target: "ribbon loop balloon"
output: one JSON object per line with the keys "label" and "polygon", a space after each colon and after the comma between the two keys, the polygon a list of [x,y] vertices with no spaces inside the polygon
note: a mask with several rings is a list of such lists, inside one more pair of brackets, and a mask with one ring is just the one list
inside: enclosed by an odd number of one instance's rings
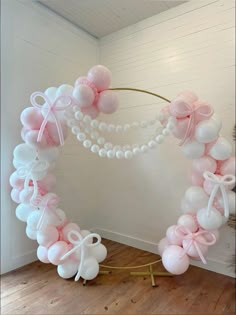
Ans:
{"label": "ribbon loop balloon", "polygon": [[[75,281],[78,281],[80,278],[84,262],[86,249],[85,246],[89,247],[93,247],[96,246],[101,243],[101,237],[100,235],[96,233],[92,233],[88,235],[83,238],[83,236],[77,231],[73,230],[68,233],[68,239],[71,244],[75,245],[72,249],[62,256],[60,260],[63,260],[69,256],[74,252],[79,249],[81,254],[80,262],[78,267],[78,271],[75,277]],[[89,240],[93,240],[93,238],[95,238],[98,240],[94,243],[88,244],[85,243]]]}
{"label": "ribbon loop balloon", "polygon": [[[62,95],[58,97],[52,102],[50,100],[44,93],[40,92],[34,92],[31,96],[30,98],[32,106],[41,110],[43,106],[38,103],[37,103],[36,99],[37,97],[41,97],[48,106],[48,111],[46,115],[45,116],[40,128],[37,140],[39,142],[41,141],[43,134],[50,115],[52,115],[56,125],[60,143],[62,145],[64,145],[64,138],[61,124],[56,112],[59,111],[63,111],[70,107],[71,106],[73,101],[72,97],[71,97],[67,95]],[[67,103],[64,105],[60,105],[60,101],[61,102]]]}
{"label": "ribbon loop balloon", "polygon": [[208,171],[205,171],[203,175],[205,179],[215,184],[213,188],[208,202],[207,213],[209,217],[214,200],[215,197],[219,189],[220,189],[222,195],[224,207],[224,215],[227,219],[229,216],[229,203],[226,191],[225,186],[229,186],[235,183],[235,176],[233,175],[225,175],[220,178],[214,174]]}
{"label": "ribbon loop balloon", "polygon": [[[189,242],[183,253],[180,258],[186,254],[191,246],[193,245],[195,248],[200,258],[205,265],[207,263],[201,250],[199,246],[199,244],[201,245],[210,246],[215,244],[216,242],[216,238],[214,234],[209,231],[203,230],[205,231],[199,231],[195,233],[192,233],[189,229],[184,226],[177,226],[175,230],[176,235],[179,236],[183,237],[183,240],[188,240]],[[210,241],[204,239],[204,240],[198,237],[201,236],[209,236],[213,239]]]}
{"label": "ribbon loop balloon", "polygon": [[211,117],[214,112],[213,108],[209,105],[204,103],[197,105],[199,106],[194,106],[194,104],[191,104],[184,101],[182,102],[176,102],[175,100],[170,103],[170,109],[172,114],[177,117],[180,116],[183,118],[185,118],[189,117],[189,119],[185,135],[179,145],[182,145],[189,141],[193,138],[195,130],[196,125],[199,121],[207,119]]}

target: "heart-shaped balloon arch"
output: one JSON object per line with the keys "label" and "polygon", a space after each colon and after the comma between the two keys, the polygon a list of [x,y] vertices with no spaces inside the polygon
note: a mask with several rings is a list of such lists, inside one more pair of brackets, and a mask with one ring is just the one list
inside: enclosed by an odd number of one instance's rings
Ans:
{"label": "heart-shaped balloon arch", "polygon": [[[188,268],[190,259],[199,259],[206,263],[205,257],[209,246],[213,245],[218,239],[218,230],[227,220],[229,213],[235,213],[235,193],[231,190],[235,184],[235,158],[231,156],[232,148],[229,142],[219,134],[221,127],[221,121],[213,113],[213,108],[207,103],[202,101],[193,93],[189,91],[181,93],[172,101],[154,93],[138,89],[122,88],[109,89],[111,78],[111,72],[103,66],[99,65],[90,69],[86,77],[81,77],[76,80],[74,87],[66,84],[57,87],[50,87],[44,93],[36,92],[31,95],[31,107],[25,108],[21,114],[21,121],[23,125],[21,134],[24,143],[17,145],[14,151],[13,165],[17,169],[10,177],[10,183],[13,188],[11,194],[12,200],[19,204],[16,209],[16,215],[19,220],[27,223],[26,234],[30,239],[37,240],[38,245],[37,255],[40,261],[57,265],[58,274],[63,278],[70,278],[90,280],[96,277],[99,271],[99,263],[106,259],[107,251],[105,246],[101,244],[101,237],[97,234],[85,230],[81,230],[77,224],[68,222],[64,211],[58,207],[59,199],[55,193],[51,192],[56,181],[52,171],[59,153],[57,146],[63,145],[67,134],[67,127],[71,128],[72,132],[83,146],[101,157],[124,159],[130,159],[162,143],[165,137],[171,134],[181,140],[180,145],[185,158],[193,159],[191,178],[191,186],[187,189],[181,204],[182,214],[179,218],[177,224],[169,227],[166,233],[166,237],[161,240],[158,245],[163,264],[168,271],[174,274],[183,274]],[[155,95],[171,103],[162,109],[156,118],[150,121],[134,122],[130,124],[120,125],[109,124],[95,120],[99,113],[111,114],[118,108],[118,99],[115,90],[125,90],[137,91]],[[160,125],[153,136],[145,143],[141,145],[114,145],[106,140],[100,133],[123,133],[135,128],[145,128],[158,123]],[[42,101],[42,106],[37,101],[40,97]]]}

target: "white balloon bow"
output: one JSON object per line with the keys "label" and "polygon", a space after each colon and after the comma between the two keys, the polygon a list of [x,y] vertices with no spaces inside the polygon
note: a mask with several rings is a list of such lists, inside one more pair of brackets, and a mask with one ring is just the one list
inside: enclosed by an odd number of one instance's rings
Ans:
{"label": "white balloon bow", "polygon": [[[83,236],[77,231],[73,230],[68,233],[67,237],[70,242],[71,243],[75,245],[73,248],[60,258],[60,260],[63,260],[70,256],[71,254],[79,249],[80,249],[80,262],[78,267],[78,271],[75,277],[75,281],[78,281],[80,278],[86,256],[86,246],[89,247],[94,247],[101,243],[101,237],[100,235],[96,233],[92,233],[88,235],[83,238]],[[90,243],[92,244],[87,243],[88,240],[93,240],[94,237],[98,240],[94,243]]]}
{"label": "white balloon bow", "polygon": [[210,215],[211,209],[215,198],[218,191],[220,189],[223,198],[224,210],[224,215],[227,219],[229,216],[229,203],[226,191],[225,186],[229,186],[233,184],[235,184],[235,176],[233,175],[225,175],[220,178],[214,174],[208,171],[205,171],[203,175],[205,179],[215,184],[214,189],[213,187],[208,203],[207,212],[208,218]]}

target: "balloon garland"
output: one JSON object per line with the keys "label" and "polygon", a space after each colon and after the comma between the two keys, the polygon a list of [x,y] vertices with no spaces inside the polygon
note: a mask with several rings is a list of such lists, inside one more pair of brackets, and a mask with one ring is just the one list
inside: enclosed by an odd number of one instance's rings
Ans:
{"label": "balloon garland", "polygon": [[[52,191],[56,181],[52,171],[59,153],[58,146],[63,145],[66,138],[68,126],[85,148],[102,158],[130,159],[155,147],[163,142],[166,136],[171,134],[181,140],[180,145],[185,158],[192,159],[191,185],[186,191],[181,204],[182,214],[179,218],[177,224],[169,227],[166,232],[166,237],[159,242],[158,248],[165,268],[173,274],[183,274],[188,268],[190,259],[200,259],[205,264],[208,247],[214,245],[219,236],[218,229],[227,221],[229,214],[235,213],[235,193],[231,191],[235,183],[235,158],[231,156],[232,148],[229,142],[219,134],[221,127],[221,122],[209,104],[199,99],[193,92],[187,91],[180,93],[172,102],[160,95],[144,90],[128,88],[110,88],[111,72],[103,66],[99,65],[90,69],[86,77],[77,78],[74,86],[64,84],[58,87],[50,87],[43,92],[35,92],[30,96],[31,106],[23,110],[20,117],[23,127],[21,133],[24,143],[18,144],[14,150],[13,164],[16,170],[10,177],[10,183],[12,187],[11,196],[14,201],[19,204],[16,209],[17,218],[26,223],[26,233],[29,238],[38,241],[37,257],[40,261],[56,265],[59,276],[66,279],[75,276],[76,282],[81,277],[86,280],[91,280],[98,275],[99,265],[106,257],[107,251],[98,234],[85,230],[81,230],[77,224],[69,222],[64,211],[59,208],[59,197]],[[156,96],[170,103],[162,109],[155,119],[122,125],[109,124],[96,119],[100,112],[107,114],[114,113],[118,107],[118,99],[115,90],[129,90],[146,93]],[[160,125],[146,144],[115,145],[107,141],[103,134],[124,133],[136,128],[147,128],[156,124]]]}

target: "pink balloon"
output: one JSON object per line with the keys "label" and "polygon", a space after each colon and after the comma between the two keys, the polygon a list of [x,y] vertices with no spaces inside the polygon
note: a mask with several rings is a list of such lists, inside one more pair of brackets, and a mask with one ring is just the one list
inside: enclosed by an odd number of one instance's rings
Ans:
{"label": "pink balloon", "polygon": [[16,203],[21,203],[20,198],[20,192],[22,191],[16,188],[13,188],[11,191],[11,199]]}
{"label": "pink balloon", "polygon": [[73,94],[74,99],[78,102],[78,106],[82,108],[90,107],[93,104],[95,97],[93,90],[88,85],[84,84],[80,84],[74,87]]}
{"label": "pink balloon", "polygon": [[50,263],[50,261],[48,259],[48,249],[46,247],[40,246],[39,246],[37,250],[37,256],[40,261],[44,263]]}
{"label": "pink balloon", "polygon": [[78,78],[76,79],[78,80],[76,80],[74,85],[76,86],[81,84],[82,83],[87,80],[87,77],[86,76],[82,76]]}
{"label": "pink balloon", "polygon": [[189,265],[189,257],[185,254],[183,248],[179,246],[174,245],[170,245],[163,253],[162,258],[162,262],[167,271],[173,274],[179,275],[182,274],[188,269]]}
{"label": "pink balloon", "polygon": [[80,110],[84,113],[82,114],[88,115],[93,119],[95,119],[99,114],[99,110],[96,108],[98,107],[92,106],[91,107],[83,108]]}
{"label": "pink balloon", "polygon": [[117,94],[114,91],[108,90],[100,93],[97,105],[98,109],[103,113],[108,114],[114,113],[117,110],[118,106],[119,103]]}
{"label": "pink balloon", "polygon": [[175,126],[173,130],[172,129],[172,133],[176,138],[180,139],[183,139],[186,133],[189,121],[189,118],[183,118],[181,119],[177,119],[176,125]]}
{"label": "pink balloon", "polygon": [[[48,122],[47,125],[46,130],[47,128],[48,135],[50,139],[47,139],[47,141],[49,145],[53,145],[53,144],[57,146],[60,145],[60,142],[57,128],[55,123],[53,122]],[[64,141],[67,138],[68,134],[68,128],[65,123],[61,121],[60,123],[61,123],[62,130]],[[49,141],[51,140],[52,142]]]}
{"label": "pink balloon", "polygon": [[69,223],[65,225],[62,230],[62,235],[64,240],[68,242],[69,242],[68,237],[68,233],[73,230],[80,232],[80,229],[78,225],[74,223]]}
{"label": "pink balloon", "polygon": [[[51,263],[55,265],[61,264],[63,262],[59,259],[68,252],[69,248],[67,243],[63,241],[59,241],[53,244],[53,245],[49,247],[48,252],[48,258]],[[66,261],[65,259],[64,262]]]}
{"label": "pink balloon", "polygon": [[[220,240],[219,239],[219,230],[215,229],[217,230],[207,230],[207,232],[209,232],[213,234],[216,238],[216,241]],[[207,235],[203,235],[203,237],[204,237],[206,241],[212,241],[213,239],[211,236],[206,234]],[[205,229],[201,228],[200,227],[199,231],[206,231]]]}
{"label": "pink balloon", "polygon": [[194,219],[193,215],[187,214],[185,214],[180,216],[177,222],[177,225],[183,226],[190,230],[192,232],[196,232],[198,229],[198,224],[197,224],[195,219]]}
{"label": "pink balloon", "polygon": [[235,175],[236,171],[235,170],[235,157],[230,157],[230,158],[224,161],[223,162],[220,167],[220,171],[221,175],[228,175],[228,174],[236,176]]}
{"label": "pink balloon", "polygon": [[177,96],[179,96],[183,98],[189,103],[193,103],[197,101],[198,99],[197,95],[193,92],[189,90],[185,90],[187,91],[184,91],[178,94]]}
{"label": "pink balloon", "polygon": [[[191,240],[187,239],[186,239],[184,240],[183,241],[183,249],[187,250],[185,249],[189,248],[188,249],[186,253],[192,258],[192,257],[196,258],[200,258],[200,257],[196,248],[194,244],[193,243],[190,245]],[[201,241],[204,242],[205,242],[205,238],[204,237],[199,235],[195,239],[196,242],[198,247],[200,250],[203,256],[205,257],[208,251],[208,246],[200,243]]]}
{"label": "pink balloon", "polygon": [[166,237],[162,239],[161,239],[159,243],[158,244],[158,251],[160,256],[162,256],[163,253],[166,248],[170,245]]}
{"label": "pink balloon", "polygon": [[17,174],[17,172],[15,172],[11,174],[10,178],[9,182],[10,180],[10,185],[14,188],[23,189],[24,185],[24,179],[19,178]]}
{"label": "pink balloon", "polygon": [[95,85],[98,91],[102,91],[109,88],[111,81],[111,77],[112,77],[111,73],[109,69],[102,65],[97,65],[93,67],[88,71],[87,78],[88,80]]}
{"label": "pink balloon", "polygon": [[50,173],[48,173],[42,180],[38,181],[38,185],[41,189],[49,192],[50,191],[55,187],[56,183],[56,178],[54,174]]}
{"label": "pink balloon", "polygon": [[38,244],[48,248],[50,246],[56,242],[59,238],[59,233],[55,226],[49,225],[47,225],[46,227],[41,230],[40,229],[37,233],[37,238]]}
{"label": "pink balloon", "polygon": [[[196,123],[200,121],[209,119],[210,117],[206,115],[204,118],[202,115],[204,112],[204,110],[207,115],[209,112],[209,108],[210,104],[206,102],[201,100],[196,100],[198,101],[194,102],[194,107],[196,108],[200,106],[202,106],[201,113],[201,114],[199,117],[197,110],[195,116],[195,121]],[[213,115],[214,111],[212,111],[212,115],[211,116]]]}
{"label": "pink balloon", "polygon": [[[175,99],[171,101],[170,108],[170,114],[179,119],[182,118],[187,118],[186,109],[189,105],[189,103],[191,103],[188,98],[182,95],[180,95],[175,98]],[[176,113],[174,109],[176,107],[180,109],[180,113]]]}
{"label": "pink balloon", "polygon": [[190,176],[190,181],[193,186],[198,186],[202,187],[204,182],[204,177],[201,175],[198,174],[200,173],[192,172]]}
{"label": "pink balloon", "polygon": [[37,130],[30,130],[26,132],[24,136],[24,139],[26,143],[33,146],[37,148],[43,148],[47,147],[47,143],[46,139],[44,135],[43,136],[40,142],[37,142],[38,135],[39,131]]}
{"label": "pink balloon", "polygon": [[212,158],[208,156],[204,156],[198,159],[193,160],[192,167],[193,165],[193,170],[201,175],[206,171],[208,171],[212,173],[215,173],[217,166],[217,165],[216,161]]}
{"label": "pink balloon", "polygon": [[171,245],[182,245],[182,243],[184,235],[182,237],[177,234],[176,234],[175,230],[177,226],[178,225],[173,225],[169,227],[166,232],[166,237],[168,241]]}
{"label": "pink balloon", "polygon": [[39,130],[44,118],[43,117],[40,110],[36,108],[32,107],[28,107],[23,110],[20,117],[21,122],[25,128],[26,127],[28,129],[37,130],[38,128]]}

